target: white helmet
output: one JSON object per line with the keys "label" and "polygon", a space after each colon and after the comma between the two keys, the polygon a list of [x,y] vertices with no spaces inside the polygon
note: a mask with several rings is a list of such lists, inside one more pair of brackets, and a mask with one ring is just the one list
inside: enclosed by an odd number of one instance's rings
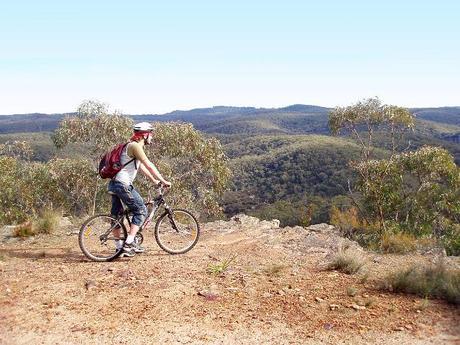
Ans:
{"label": "white helmet", "polygon": [[140,122],[142,123],[138,123],[133,126],[133,130],[136,132],[152,132],[153,130],[153,128],[151,124],[147,122]]}

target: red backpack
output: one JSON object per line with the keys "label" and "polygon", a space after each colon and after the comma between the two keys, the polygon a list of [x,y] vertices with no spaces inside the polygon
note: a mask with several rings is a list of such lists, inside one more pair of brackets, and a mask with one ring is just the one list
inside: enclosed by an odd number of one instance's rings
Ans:
{"label": "red backpack", "polygon": [[128,143],[124,143],[116,146],[113,149],[102,156],[100,161],[98,170],[99,174],[103,179],[115,177],[117,173],[121,170],[128,164],[135,160],[135,158],[132,159],[125,164],[121,164],[121,156],[124,149]]}

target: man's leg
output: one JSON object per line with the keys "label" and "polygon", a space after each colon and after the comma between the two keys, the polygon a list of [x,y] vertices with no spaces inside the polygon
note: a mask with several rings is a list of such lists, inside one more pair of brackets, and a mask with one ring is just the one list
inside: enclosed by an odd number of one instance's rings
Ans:
{"label": "man's leg", "polygon": [[[112,202],[111,215],[116,218],[123,212],[123,207],[119,197],[116,195],[112,195]],[[112,232],[116,238],[121,238],[121,227],[116,227]],[[122,248],[123,246],[123,240],[119,239],[121,240],[116,240],[116,249],[118,250]]]}
{"label": "man's leg", "polygon": [[123,202],[133,214],[130,228],[128,236],[125,242],[124,249],[126,246],[126,250],[132,249],[136,252],[144,252],[143,248],[140,247],[133,244],[136,235],[140,227],[144,221],[147,214],[147,209],[144,203],[142,198],[136,190],[131,186],[130,186],[125,189],[125,193],[118,194]]}

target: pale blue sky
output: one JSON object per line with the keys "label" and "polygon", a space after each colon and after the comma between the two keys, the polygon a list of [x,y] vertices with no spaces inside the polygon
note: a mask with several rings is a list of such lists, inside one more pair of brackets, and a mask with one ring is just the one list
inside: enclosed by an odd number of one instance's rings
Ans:
{"label": "pale blue sky", "polygon": [[331,106],[351,104],[363,98],[378,96],[386,103],[411,107],[460,105],[460,1],[392,1],[296,1],[292,0],[274,1],[173,1],[97,1],[49,1],[0,0],[0,114],[37,112],[52,113],[74,111],[80,102],[86,99],[96,99],[126,113],[162,113],[174,110],[222,105],[266,107],[281,107],[296,103]]}

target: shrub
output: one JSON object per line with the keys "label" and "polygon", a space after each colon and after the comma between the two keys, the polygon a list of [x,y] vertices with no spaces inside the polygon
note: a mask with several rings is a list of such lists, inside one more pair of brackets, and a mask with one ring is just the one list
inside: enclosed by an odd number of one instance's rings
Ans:
{"label": "shrub", "polygon": [[358,290],[358,289],[352,286],[348,286],[350,287],[347,287],[347,291],[346,291],[348,296],[352,297],[356,296],[359,291]]}
{"label": "shrub", "polygon": [[460,270],[448,270],[443,263],[423,267],[417,266],[413,266],[409,268],[398,271],[387,276],[385,279],[383,287],[389,290],[414,294],[424,297],[433,297],[447,300],[449,302],[458,305],[460,304]]}
{"label": "shrub", "polygon": [[[265,205],[255,210],[252,210],[247,213],[250,215],[256,217],[262,220],[269,220],[276,219],[280,220],[281,226],[293,226],[295,225],[308,226],[310,222],[311,217],[312,205],[308,205],[308,206],[301,202],[294,202],[286,200],[279,200],[272,204]],[[310,217],[308,216],[310,213]]]}
{"label": "shrub", "polygon": [[417,240],[414,236],[410,234],[400,233],[384,233],[381,240],[380,245],[382,251],[386,253],[398,253],[402,254],[415,251],[417,247]]}
{"label": "shrub", "polygon": [[342,211],[335,206],[332,206],[330,214],[330,220],[331,224],[337,226],[341,231],[345,235],[349,235],[353,233],[357,229],[361,228],[363,224],[359,217],[357,207],[352,207]]}
{"label": "shrub", "polygon": [[235,260],[236,256],[237,255],[235,255],[231,257],[223,260],[220,262],[216,264],[210,264],[207,269],[207,272],[210,274],[215,275],[219,275],[223,273],[228,270],[229,267],[231,262]]}
{"label": "shrub", "polygon": [[458,196],[460,192],[460,168],[456,165],[453,156],[446,150],[441,148],[424,146],[416,151],[402,153],[383,160],[370,160],[353,164],[359,176],[366,176],[366,178],[359,178],[356,184],[357,191],[362,192],[362,202],[369,218],[378,219],[384,231],[388,222],[395,222],[401,228],[417,237],[432,235],[438,239],[451,238],[449,234],[458,222],[460,214],[460,200]]}
{"label": "shrub", "polygon": [[360,218],[357,207],[346,208],[345,210],[341,210],[333,205],[330,215],[331,223],[339,228],[342,235],[357,242],[362,246],[375,250],[378,249],[380,242],[380,227],[377,222],[370,224]]}
{"label": "shrub", "polygon": [[361,259],[350,253],[345,251],[339,251],[327,268],[330,270],[337,270],[347,274],[353,274],[358,272],[364,264]]}
{"label": "shrub", "polygon": [[2,187],[0,190],[0,223],[19,223],[35,218],[43,208],[52,208],[53,204],[61,204],[61,200],[55,198],[58,189],[48,168],[47,164],[35,162],[26,162],[15,158],[0,156],[0,184]]}
{"label": "shrub", "polygon": [[27,221],[15,227],[14,232],[15,233],[13,233],[15,237],[19,237],[24,238],[28,237],[33,236],[36,234],[33,224],[31,221]]}
{"label": "shrub", "polygon": [[39,233],[49,234],[53,232],[57,227],[59,223],[59,219],[60,217],[59,213],[53,210],[47,209],[42,213],[41,217],[36,220],[34,224],[36,232]]}
{"label": "shrub", "polygon": [[445,249],[446,249],[447,255],[459,256],[460,254],[460,224],[451,224],[446,230],[441,238],[441,241]]}
{"label": "shrub", "polygon": [[21,204],[21,200],[18,185],[20,184],[19,173],[19,166],[20,162],[15,158],[3,156],[0,156],[0,186],[1,184],[0,193],[0,223],[22,222],[26,220],[24,213],[24,208]]}

